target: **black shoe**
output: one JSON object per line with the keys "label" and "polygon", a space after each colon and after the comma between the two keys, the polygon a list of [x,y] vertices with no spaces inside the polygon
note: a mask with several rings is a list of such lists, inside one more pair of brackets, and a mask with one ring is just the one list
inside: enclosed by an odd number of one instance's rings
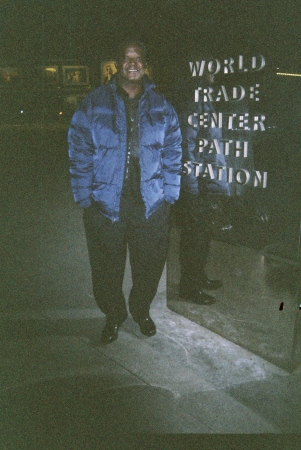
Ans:
{"label": "black shoe", "polygon": [[118,331],[125,319],[124,319],[107,318],[105,326],[102,331],[101,337],[101,341],[103,344],[107,344],[111,343],[117,339],[118,337]]}
{"label": "black shoe", "polygon": [[219,280],[215,280],[209,279],[206,275],[201,279],[201,283],[200,284],[202,289],[209,290],[215,290],[220,288],[221,286],[222,288],[222,282]]}
{"label": "black shoe", "polygon": [[140,328],[141,333],[144,335],[149,337],[155,335],[156,333],[156,326],[152,319],[148,316],[142,319],[134,319],[138,324]]}
{"label": "black shoe", "polygon": [[184,292],[180,291],[180,297],[186,299],[193,301],[195,303],[203,305],[209,305],[215,303],[216,301],[214,297],[201,291],[196,291],[192,292],[186,291],[188,292]]}

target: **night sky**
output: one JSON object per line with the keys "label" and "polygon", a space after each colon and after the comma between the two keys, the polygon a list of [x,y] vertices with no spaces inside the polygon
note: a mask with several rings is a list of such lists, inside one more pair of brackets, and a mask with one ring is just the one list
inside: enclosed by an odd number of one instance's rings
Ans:
{"label": "night sky", "polygon": [[178,71],[184,60],[189,60],[194,54],[232,56],[240,54],[261,52],[281,66],[296,70],[300,68],[301,8],[301,0],[260,0],[256,1],[220,0],[95,0],[86,1],[42,0],[17,0],[1,1],[0,27],[1,39],[0,57],[2,64],[27,63],[47,63],[58,59],[63,60],[70,59],[88,63],[114,56],[114,48],[120,39],[129,36],[137,37],[145,41],[150,50],[157,70],[164,72],[172,67]]}

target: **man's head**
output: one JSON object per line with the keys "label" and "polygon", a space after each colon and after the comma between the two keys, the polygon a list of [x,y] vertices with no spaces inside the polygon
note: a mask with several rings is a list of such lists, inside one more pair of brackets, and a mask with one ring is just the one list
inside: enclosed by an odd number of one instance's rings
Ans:
{"label": "man's head", "polygon": [[147,61],[146,48],[142,42],[133,40],[123,42],[119,47],[117,54],[117,61],[116,66],[119,78],[122,83],[141,83],[147,66]]}

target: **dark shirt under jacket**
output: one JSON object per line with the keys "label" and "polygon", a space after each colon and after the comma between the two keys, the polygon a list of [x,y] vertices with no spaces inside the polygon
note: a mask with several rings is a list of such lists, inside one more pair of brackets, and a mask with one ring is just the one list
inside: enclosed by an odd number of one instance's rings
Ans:
{"label": "dark shirt under jacket", "polygon": [[133,219],[145,222],[145,206],[141,195],[140,186],[140,181],[141,177],[140,172],[140,157],[139,134],[138,120],[139,100],[141,95],[131,98],[128,95],[121,87],[118,87],[117,91],[123,98],[125,104],[127,125],[127,157],[121,203],[121,216],[128,215]]}

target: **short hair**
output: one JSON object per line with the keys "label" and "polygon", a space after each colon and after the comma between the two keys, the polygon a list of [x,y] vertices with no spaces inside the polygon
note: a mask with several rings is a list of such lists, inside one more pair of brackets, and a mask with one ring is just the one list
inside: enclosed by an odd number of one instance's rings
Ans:
{"label": "short hair", "polygon": [[135,47],[140,49],[141,51],[142,57],[146,63],[148,60],[148,52],[146,47],[144,43],[138,39],[133,38],[135,39],[127,39],[120,42],[117,48],[116,55],[116,59],[117,63],[121,61],[124,57],[125,50],[130,47]]}

